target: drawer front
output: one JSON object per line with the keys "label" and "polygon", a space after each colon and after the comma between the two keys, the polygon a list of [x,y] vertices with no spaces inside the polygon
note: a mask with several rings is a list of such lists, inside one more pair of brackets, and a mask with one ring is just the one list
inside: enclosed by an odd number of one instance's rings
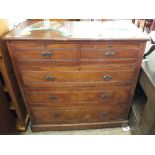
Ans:
{"label": "drawer front", "polygon": [[110,120],[115,120],[122,119],[125,117],[126,113],[126,108],[121,107],[123,106],[119,106],[111,107],[107,106],[95,108],[93,105],[92,107],[78,108],[71,107],[59,108],[51,108],[53,109],[47,108],[35,108],[31,109],[32,119],[33,117],[32,122],[37,124],[38,123],[43,124],[50,123],[54,124],[73,123],[93,122],[102,122]]}
{"label": "drawer front", "polygon": [[69,65],[67,66],[76,65],[77,65],[77,61],[79,53],[79,46],[78,44],[70,43],[53,43],[41,41],[32,42],[30,41],[21,42],[23,41],[14,41],[16,42],[12,42],[13,53],[17,63],[20,65],[32,66],[36,66],[40,65],[42,66],[46,65],[59,66]]}
{"label": "drawer front", "polygon": [[[106,103],[107,102],[114,102],[118,100],[118,101],[123,100],[129,100],[130,96],[130,90],[128,89],[123,89],[121,90],[116,90],[110,91],[112,90],[98,91],[80,91],[62,92],[56,92],[53,90],[52,90],[53,92],[27,92],[28,101],[34,103],[48,103],[52,105],[58,104],[62,105],[62,103],[65,104],[65,102],[68,103],[72,104],[74,102],[95,102],[95,101],[100,102]],[[84,104],[80,103],[78,103],[82,105]]]}
{"label": "drawer front", "polygon": [[74,82],[107,82],[105,83],[112,82],[121,82],[125,81],[131,82],[134,78],[134,76],[135,72],[131,70],[132,71],[111,71],[97,72],[93,72],[87,71],[89,72],[84,71],[72,72],[65,72],[61,71],[57,72],[51,71],[52,72],[46,71],[32,71],[22,70],[21,73],[23,81],[25,85],[38,84],[51,84],[59,82],[65,83],[65,82],[69,83]]}
{"label": "drawer front", "polygon": [[26,61],[49,61],[47,62],[54,61],[77,61],[78,55],[78,50],[76,49],[70,50],[72,49],[63,49],[57,50],[59,49],[45,50],[37,49],[35,50],[19,50],[15,52],[15,56],[18,62],[19,60],[19,62]]}
{"label": "drawer front", "polygon": [[95,60],[102,59],[112,59],[110,60],[117,59],[136,59],[138,57],[139,51],[140,50],[134,50],[136,49],[131,50],[121,49],[114,49],[97,50],[85,49],[87,50],[82,50],[81,53],[81,60],[94,59],[92,60],[97,59]]}
{"label": "drawer front", "polygon": [[90,63],[97,64],[108,64],[112,63],[119,64],[129,64],[135,62],[137,57],[138,57],[139,51],[139,44],[135,43],[123,43],[111,42],[107,42],[105,43],[101,43],[83,44],[81,46],[81,51],[80,64],[92,64]]}

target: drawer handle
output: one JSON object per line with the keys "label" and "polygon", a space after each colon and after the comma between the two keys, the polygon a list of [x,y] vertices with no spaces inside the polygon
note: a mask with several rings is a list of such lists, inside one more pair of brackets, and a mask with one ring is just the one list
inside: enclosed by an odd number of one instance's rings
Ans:
{"label": "drawer handle", "polygon": [[115,52],[114,52],[108,51],[110,52],[105,52],[106,57],[107,56],[111,56],[115,55]]}
{"label": "drawer handle", "polygon": [[104,75],[103,78],[105,81],[110,81],[112,78],[112,76],[110,75]]}
{"label": "drawer handle", "polygon": [[45,79],[48,81],[52,81],[56,78],[53,76],[45,76]]}
{"label": "drawer handle", "polygon": [[57,100],[60,99],[56,96],[49,96],[49,100]]}
{"label": "drawer handle", "polygon": [[49,58],[53,55],[52,52],[46,51],[47,52],[42,52],[41,55],[45,58]]}
{"label": "drawer handle", "polygon": [[102,112],[99,114],[103,117],[107,117],[108,116],[108,112]]}
{"label": "drawer handle", "polygon": [[107,99],[111,97],[111,94],[109,93],[105,93],[101,95],[101,98],[106,98]]}

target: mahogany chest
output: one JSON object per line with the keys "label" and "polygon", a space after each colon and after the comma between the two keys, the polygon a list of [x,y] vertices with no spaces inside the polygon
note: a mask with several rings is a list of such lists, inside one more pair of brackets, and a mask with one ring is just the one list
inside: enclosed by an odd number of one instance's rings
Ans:
{"label": "mahogany chest", "polygon": [[141,33],[135,26],[128,22],[129,26],[122,22],[69,22],[69,21],[60,23],[52,21],[46,24],[41,21],[35,22],[31,20],[27,20],[5,36],[3,39],[6,41],[12,63],[21,91],[26,103],[27,110],[29,111],[31,122],[31,127],[33,131],[51,130],[80,129],[96,128],[120,126],[128,122],[128,117],[139,73],[146,42],[149,38]]}

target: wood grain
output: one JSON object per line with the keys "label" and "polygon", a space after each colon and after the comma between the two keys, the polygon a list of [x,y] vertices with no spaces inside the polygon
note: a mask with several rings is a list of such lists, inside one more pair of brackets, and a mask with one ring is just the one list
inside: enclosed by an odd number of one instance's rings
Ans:
{"label": "wood grain", "polygon": [[[44,31],[33,32],[29,35],[25,36],[21,36],[19,32],[25,27],[35,22],[31,21],[26,21],[22,24],[23,28],[18,27],[3,38],[7,43],[10,55],[20,88],[28,109],[30,115],[33,131],[50,130],[77,129],[107,127],[113,127],[127,122],[132,100],[140,69],[140,65],[142,60],[142,56],[144,52],[145,44],[148,38],[145,35],[136,33],[132,37],[133,28],[125,35],[120,37],[119,33],[115,36],[109,36],[91,37],[89,35],[84,38],[82,37],[87,34],[87,29],[81,33],[74,26],[71,32],[76,35],[66,37],[57,33],[49,31]],[[45,53],[50,57],[42,57],[40,52],[53,52],[51,57],[49,53]],[[73,24],[84,24],[82,23],[73,22],[63,23],[71,25]],[[88,22],[87,24],[91,27],[93,25]]]}

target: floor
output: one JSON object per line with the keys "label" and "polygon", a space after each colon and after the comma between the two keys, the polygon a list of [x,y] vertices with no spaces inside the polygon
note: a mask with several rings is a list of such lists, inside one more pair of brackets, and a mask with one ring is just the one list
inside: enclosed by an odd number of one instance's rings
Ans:
{"label": "floor", "polygon": [[127,128],[118,127],[116,128],[112,128],[96,129],[84,130],[80,130],[64,131],[54,131],[38,132],[32,132],[29,126],[27,130],[27,131],[20,134],[25,135],[131,135],[130,130]]}

